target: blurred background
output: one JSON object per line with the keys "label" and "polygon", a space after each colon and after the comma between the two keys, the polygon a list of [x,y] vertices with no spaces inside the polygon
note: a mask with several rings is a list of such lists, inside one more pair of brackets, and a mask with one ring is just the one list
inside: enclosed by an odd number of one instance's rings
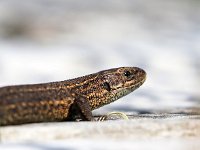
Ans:
{"label": "blurred background", "polygon": [[68,0],[0,0],[0,86],[58,81],[76,77],[115,67],[128,66],[136,66],[145,69],[148,76],[147,80],[141,88],[128,96],[112,104],[97,110],[94,113],[106,112],[114,110],[131,112],[136,110],[141,111],[171,109],[195,107],[200,106],[200,60],[200,1],[196,0],[170,0],[166,1],[162,0],[103,0],[99,1],[89,0],[80,1]]}

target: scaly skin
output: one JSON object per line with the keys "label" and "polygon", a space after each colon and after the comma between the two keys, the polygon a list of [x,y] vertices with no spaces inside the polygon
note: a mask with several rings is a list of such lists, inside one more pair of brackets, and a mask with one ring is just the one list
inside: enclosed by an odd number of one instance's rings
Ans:
{"label": "scaly skin", "polygon": [[142,69],[135,67],[122,67],[101,71],[96,73],[73,79],[64,81],[48,83],[40,84],[25,85],[13,86],[9,86],[0,88],[0,126],[10,125],[14,125],[28,123],[44,122],[59,121],[64,121],[81,119],[82,120],[91,120],[93,119],[91,111],[98,108],[110,103],[130,93],[136,89],[143,84],[146,78],[146,73]]}

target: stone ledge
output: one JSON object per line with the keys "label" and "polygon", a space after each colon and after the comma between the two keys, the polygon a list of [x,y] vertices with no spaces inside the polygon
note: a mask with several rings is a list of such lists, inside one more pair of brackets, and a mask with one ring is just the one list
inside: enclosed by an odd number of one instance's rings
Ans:
{"label": "stone ledge", "polygon": [[128,120],[119,120],[100,122],[71,122],[49,123],[45,123],[31,124],[15,126],[1,127],[0,130],[1,139],[1,143],[14,142],[25,142],[30,141],[34,142],[39,141],[57,140],[70,139],[104,139],[122,139],[120,140],[141,139],[173,138],[188,139],[196,139],[200,138],[200,115],[191,115],[169,114],[155,114],[157,115],[150,114],[145,115],[140,115],[136,117],[132,116],[132,119]]}

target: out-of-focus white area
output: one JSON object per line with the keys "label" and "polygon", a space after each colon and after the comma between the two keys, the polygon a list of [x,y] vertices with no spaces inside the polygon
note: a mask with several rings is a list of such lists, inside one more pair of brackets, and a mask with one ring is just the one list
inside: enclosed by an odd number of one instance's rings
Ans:
{"label": "out-of-focus white area", "polygon": [[[198,150],[199,144],[200,132],[200,120],[194,119],[189,119],[188,116],[184,117],[177,116],[173,118],[158,119],[148,118],[139,118],[134,120],[124,121],[110,121],[98,123],[96,122],[82,122],[76,123],[76,122],[33,124],[18,126],[2,127],[0,131],[2,144],[0,148],[13,149],[20,148],[25,149],[29,148],[34,149],[92,149],[141,149],[149,149],[156,150],[161,148],[165,150],[171,149],[178,150]],[[188,123],[184,120],[187,119]],[[167,144],[167,146],[162,146]]]}
{"label": "out-of-focus white area", "polygon": [[[197,139],[195,144],[194,141],[196,140],[179,140],[175,139],[169,140],[167,141],[162,139],[154,140],[128,140],[128,139],[125,141],[117,140],[99,139],[95,140],[90,138],[90,142],[87,138],[86,140],[80,139],[73,140],[69,139],[70,140],[50,141],[52,142],[37,144],[39,143],[19,144],[4,144],[0,147],[4,150],[13,150],[11,149],[18,150],[42,150],[57,149],[66,150],[64,149],[75,150],[79,149],[84,150],[89,150],[87,149],[96,150],[123,150],[121,149],[130,150],[136,149],[143,150],[160,150],[161,148],[164,150],[170,150],[168,149],[175,150],[198,150],[199,146]],[[163,146],[166,145],[168,146]]]}
{"label": "out-of-focus white area", "polygon": [[[194,0],[122,0],[99,1],[87,0],[83,1],[63,0],[0,0],[0,86],[19,84],[38,83],[64,80],[96,72],[105,69],[123,66],[137,66],[143,68],[147,73],[147,80],[144,85],[133,93],[123,98],[116,102],[94,111],[95,114],[104,114],[111,111],[123,111],[127,112],[152,110],[159,109],[171,109],[191,107],[195,107],[200,105],[200,60],[200,1]],[[123,148],[131,148],[140,149],[136,146],[145,146],[144,142],[135,141],[135,144],[123,141]],[[37,149],[37,146],[29,144],[19,146],[20,149],[32,146],[32,149]],[[86,140],[82,145],[81,149],[88,145],[92,148],[90,140]],[[121,149],[120,144],[115,141],[112,145],[116,148]],[[161,145],[170,145],[165,141],[160,141]],[[102,148],[99,144],[100,149],[106,149],[106,142],[100,142],[105,144]],[[10,147],[7,145],[2,145],[3,149]],[[152,144],[148,140],[147,145]],[[176,150],[176,144],[172,146]],[[15,144],[14,148],[19,148]],[[38,145],[40,149],[43,145]],[[43,147],[45,150],[49,147]],[[59,142],[55,145],[60,145]]]}

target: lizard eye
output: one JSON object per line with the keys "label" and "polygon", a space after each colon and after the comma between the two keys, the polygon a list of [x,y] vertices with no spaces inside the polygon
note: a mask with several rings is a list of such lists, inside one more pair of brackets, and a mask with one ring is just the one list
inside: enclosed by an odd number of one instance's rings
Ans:
{"label": "lizard eye", "polygon": [[111,88],[108,82],[104,82],[103,87],[108,91],[112,90],[111,89]]}
{"label": "lizard eye", "polygon": [[125,71],[124,74],[124,76],[129,77],[130,77],[131,73],[130,71]]}

